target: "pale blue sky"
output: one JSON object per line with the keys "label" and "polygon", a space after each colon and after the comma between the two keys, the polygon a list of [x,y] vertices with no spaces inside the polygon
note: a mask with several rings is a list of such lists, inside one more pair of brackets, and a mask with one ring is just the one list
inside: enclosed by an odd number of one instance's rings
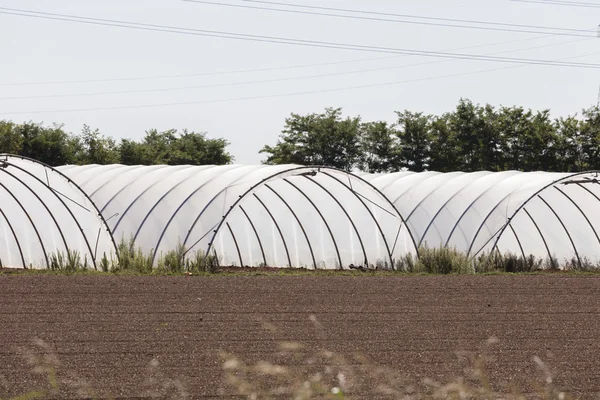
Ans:
{"label": "pale blue sky", "polygon": [[[451,60],[253,42],[79,24],[0,14],[0,118],[20,122],[28,120],[65,123],[67,129],[77,133],[85,123],[115,138],[141,138],[147,129],[187,128],[231,140],[230,150],[240,164],[254,164],[265,158],[257,153],[264,144],[274,144],[289,113],[321,112],[325,107],[343,107],[345,115],[361,115],[366,120],[394,120],[394,112],[406,109],[438,114],[453,109],[460,97],[497,105],[520,105],[536,109],[551,108],[554,116],[576,113],[596,102],[600,80],[600,69],[589,69],[543,66],[517,66],[479,61]],[[439,51],[459,50],[469,54],[498,54],[507,57],[551,60],[568,59],[573,62],[600,64],[600,39],[450,28],[291,14],[189,3],[178,0],[0,0],[0,6],[81,16],[213,30],[384,47]],[[519,3],[506,0],[366,0],[284,0],[292,3],[428,16],[595,30],[600,22],[600,9]],[[174,78],[81,83],[14,85],[19,83],[185,75],[198,75]],[[198,74],[327,63],[340,61],[354,61],[334,65],[219,75]],[[186,89],[138,93],[32,98],[41,96],[133,91],[175,88]],[[103,110],[89,109],[189,102],[197,104]],[[371,85],[379,86],[308,94],[297,93]],[[214,0],[218,2],[241,4],[239,0]],[[296,79],[316,75],[330,75],[325,77]],[[255,82],[282,78],[280,82]],[[377,71],[348,73],[368,69]]]}

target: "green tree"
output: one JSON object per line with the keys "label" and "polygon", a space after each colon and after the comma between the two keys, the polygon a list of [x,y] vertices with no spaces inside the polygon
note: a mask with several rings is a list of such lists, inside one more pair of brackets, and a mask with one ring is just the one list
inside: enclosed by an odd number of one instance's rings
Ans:
{"label": "green tree", "polygon": [[16,128],[15,124],[11,122],[7,121],[0,121],[0,153],[16,154],[20,154],[22,152],[23,142],[23,138],[20,132]]}
{"label": "green tree", "polygon": [[451,113],[446,113],[441,116],[433,117],[430,123],[431,149],[430,150],[430,162],[429,169],[433,171],[445,172],[458,171],[462,164],[456,151],[458,146],[454,133],[451,129],[450,124]]}
{"label": "green tree", "polygon": [[285,164],[318,165],[328,166],[350,171],[360,164],[361,150],[360,134],[361,128],[361,117],[343,119],[341,109],[327,108],[323,114],[311,114],[304,116],[293,114],[285,120],[285,126],[276,145],[272,146],[264,146],[260,153],[268,154],[265,164]]}
{"label": "green tree", "polygon": [[451,116],[449,121],[450,127],[457,145],[454,151],[456,151],[460,161],[459,170],[464,171],[470,171],[474,169],[479,169],[480,157],[479,151],[480,149],[480,139],[478,134],[482,124],[478,117],[478,109],[470,100],[460,99],[455,111]]}
{"label": "green tree", "polygon": [[554,171],[562,169],[558,154],[560,148],[565,145],[564,139],[557,136],[555,124],[550,118],[548,109],[535,113],[530,110],[526,111],[521,107],[505,107],[500,110],[499,123],[505,139],[503,143],[503,151],[506,162],[505,169],[509,169],[525,171],[535,171],[539,170]]}
{"label": "green tree", "polygon": [[160,164],[168,164],[171,149],[172,151],[172,145],[177,139],[177,129],[172,129],[160,132],[155,129],[150,129],[146,134],[141,143],[144,147],[142,153],[144,155],[145,159],[143,164],[147,165]]}
{"label": "green tree", "polygon": [[398,118],[398,126],[396,133],[399,139],[399,147],[398,151],[399,159],[398,165],[411,171],[420,172],[428,170],[431,159],[431,154],[432,138],[430,130],[432,117],[421,113],[414,113],[407,111],[396,113]]}
{"label": "green tree", "polygon": [[487,105],[484,107],[477,107],[476,130],[477,139],[476,162],[467,170],[472,171],[482,170],[491,171],[502,171],[504,168],[504,157],[502,151],[504,144],[505,137],[499,127],[498,114],[492,105]]}
{"label": "green tree", "polygon": [[529,150],[532,159],[527,163],[530,171],[560,171],[560,166],[558,152],[561,141],[557,134],[555,125],[550,116],[550,110],[543,110],[535,113],[532,120],[533,130]]}
{"label": "green tree", "polygon": [[147,165],[152,163],[152,157],[148,154],[150,151],[150,147],[142,143],[137,142],[129,139],[122,139],[119,145],[119,162],[124,165]]}
{"label": "green tree", "polygon": [[195,165],[221,165],[230,164],[233,160],[233,156],[225,150],[230,143],[224,139],[208,139],[204,133],[189,132],[185,129],[180,136],[171,142],[171,149],[167,162],[171,165],[180,165],[184,164]]}
{"label": "green tree", "polygon": [[574,116],[570,116],[565,118],[562,117],[554,121],[554,126],[556,131],[557,143],[556,171],[563,172],[574,172],[583,170],[585,163],[585,156],[582,149],[580,137],[581,121]]}
{"label": "green tree", "polygon": [[389,126],[387,122],[380,121],[365,123],[361,126],[360,139],[362,156],[359,165],[361,170],[370,173],[376,173],[398,171],[400,168],[398,161],[399,155],[397,154],[398,148],[398,136],[392,127]]}
{"label": "green tree", "polygon": [[27,157],[43,162],[52,166],[56,166],[75,163],[77,147],[77,141],[69,134],[64,131],[62,125],[55,124],[50,127],[45,127],[41,124],[29,122],[16,126],[16,130],[23,140],[23,144],[19,155]]}
{"label": "green tree", "polygon": [[505,138],[502,151],[506,162],[505,168],[509,170],[526,170],[530,159],[531,155],[527,153],[527,137],[531,132],[530,122],[532,115],[531,111],[527,112],[521,107],[502,107],[499,113],[499,126]]}
{"label": "green tree", "polygon": [[77,164],[98,164],[102,165],[118,163],[120,158],[119,149],[113,138],[102,136],[98,129],[93,130],[85,124],[81,133],[76,139],[78,145]]}
{"label": "green tree", "polygon": [[600,170],[600,109],[597,107],[593,107],[583,111],[583,120],[581,124],[580,137],[580,142],[581,150],[584,155],[582,169],[589,170]]}
{"label": "green tree", "polygon": [[230,143],[223,138],[215,139],[207,138],[206,133],[198,133],[185,130],[180,134],[174,129],[160,132],[154,129],[147,131],[141,143],[125,139],[120,142],[120,163],[127,165],[154,165],[158,164],[173,165],[219,165],[230,164],[233,160],[233,156],[225,150]]}

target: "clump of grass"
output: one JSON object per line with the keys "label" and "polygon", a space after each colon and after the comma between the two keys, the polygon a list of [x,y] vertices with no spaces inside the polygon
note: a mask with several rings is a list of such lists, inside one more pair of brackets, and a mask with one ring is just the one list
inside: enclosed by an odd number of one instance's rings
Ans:
{"label": "clump of grass", "polygon": [[[154,252],[145,252],[139,247],[135,247],[135,241],[122,239],[117,248],[117,258],[109,257],[105,252],[98,262],[97,269],[104,273],[130,273],[146,275],[163,274],[215,273],[219,271],[219,258],[214,254],[206,254],[200,251],[190,252],[182,244],[178,244],[176,248],[158,257],[155,265],[154,260]],[[87,255],[82,259],[80,253],[76,251],[70,251],[64,252],[58,251],[48,255],[49,271],[68,273],[83,272],[91,270]]]}
{"label": "clump of grass", "polygon": [[557,258],[553,256],[545,259],[543,263],[543,269],[550,271],[558,271],[562,268],[560,268],[560,264]]}
{"label": "clump of grass", "polygon": [[[555,257],[539,258],[532,255],[524,257],[509,252],[502,254],[496,251],[489,254],[483,253],[471,258],[465,253],[452,248],[442,247],[437,248],[421,247],[419,251],[419,258],[414,258],[410,253],[394,261],[394,271],[405,273],[432,274],[441,275],[454,274],[463,275],[497,273],[532,273],[542,271],[600,272],[600,262],[595,263],[586,257],[574,258],[561,262]],[[391,270],[379,262],[375,265],[377,270]]]}
{"label": "clump of grass", "polygon": [[405,256],[400,258],[400,259],[395,261],[395,263],[394,267],[396,271],[408,273],[412,273],[416,272],[416,262],[414,257],[413,259],[413,255],[409,253]]}
{"label": "clump of grass", "polygon": [[215,273],[219,271],[220,259],[216,254],[207,254],[201,251],[196,251],[190,256],[186,259],[187,272],[198,273]]}
{"label": "clump of grass", "polygon": [[157,271],[163,273],[182,273],[186,272],[186,249],[184,245],[178,244],[175,249],[170,251],[163,255],[159,258],[157,267]]}
{"label": "clump of grass", "polygon": [[178,244],[174,250],[168,252],[160,257],[158,261],[156,271],[159,273],[175,274],[190,273],[216,273],[219,268],[219,260],[216,255],[208,254],[201,251],[190,252],[183,244]]}
{"label": "clump of grass", "polygon": [[472,260],[474,267],[475,273],[490,273],[495,272],[518,273],[528,273],[537,271],[543,268],[544,261],[533,256],[525,257],[515,255],[511,253],[501,254],[497,252],[493,252],[492,254],[483,254],[476,257]]}
{"label": "clump of grass", "polygon": [[430,274],[473,274],[475,271],[473,264],[467,255],[452,248],[445,247],[433,248],[424,247],[419,250],[419,257],[416,262],[414,268],[414,272],[422,272]]}
{"label": "clump of grass", "polygon": [[112,264],[112,263],[108,258],[106,254],[107,253],[104,253],[102,258],[100,261],[100,263],[101,271],[106,273],[110,271]]}
{"label": "clump of grass", "polygon": [[569,260],[565,263],[564,270],[568,271],[585,272],[592,272],[600,270],[600,260],[595,264],[587,257],[583,256],[579,258],[575,257]]}
{"label": "clump of grass", "polygon": [[88,264],[87,254],[82,261],[80,253],[78,251],[68,250],[66,252],[58,251],[51,254],[48,256],[51,271],[73,273],[80,271],[85,271],[89,270],[89,262]]}
{"label": "clump of grass", "polygon": [[113,261],[110,270],[112,272],[120,272],[124,271],[133,272],[144,274],[150,274],[153,270],[153,251],[146,255],[140,247],[136,248],[133,239],[128,240],[122,239],[117,247],[118,255],[118,262]]}
{"label": "clump of grass", "polygon": [[[443,247],[431,248],[425,246],[419,249],[419,257],[409,253],[395,260],[390,264],[388,260],[378,260],[367,267],[350,265],[350,272],[374,272],[386,274],[401,273],[411,274],[460,275],[499,273],[531,273],[543,271],[600,272],[600,261],[594,262],[585,257],[577,257],[560,261],[557,257],[538,258],[532,255],[525,257],[511,253],[502,254],[498,251],[471,256],[454,248]],[[177,274],[216,273],[221,271],[222,261],[213,250],[213,254],[207,254],[202,251],[191,251],[180,243],[173,249],[154,258],[154,251],[146,252],[135,246],[134,240],[122,240],[117,247],[118,251],[116,261],[111,253],[110,258],[105,253],[93,268],[106,273],[132,273],[145,275],[160,274]],[[71,273],[91,270],[87,256],[82,259],[80,254],[75,251],[51,253],[49,257],[51,271]],[[315,271],[305,266],[294,268],[272,268],[273,272],[296,274],[302,271],[315,274],[321,270],[331,273],[347,273],[349,268],[342,268],[337,261],[334,270],[328,269],[322,262]],[[243,267],[239,270],[245,273],[253,269],[249,267]],[[264,264],[259,263],[257,270],[269,268]],[[229,272],[236,269],[232,267]]]}

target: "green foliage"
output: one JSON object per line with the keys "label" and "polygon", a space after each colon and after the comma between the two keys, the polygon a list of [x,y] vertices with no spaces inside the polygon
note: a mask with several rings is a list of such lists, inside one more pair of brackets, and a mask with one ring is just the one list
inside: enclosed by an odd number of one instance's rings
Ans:
{"label": "green foliage", "polygon": [[115,142],[112,138],[105,137],[100,134],[99,130],[93,130],[85,124],[80,135],[74,139],[78,145],[78,151],[76,161],[79,164],[99,164],[103,165],[110,164],[114,164],[119,162],[119,149]]}
{"label": "green foliage", "polygon": [[25,156],[55,166],[70,164],[98,164],[102,165],[120,163],[127,165],[153,165],[160,164],[179,165],[183,164],[196,165],[220,165],[232,163],[234,157],[225,150],[229,144],[225,139],[208,139],[205,133],[189,132],[185,130],[180,134],[175,130],[160,132],[156,130],[149,130],[141,142],[124,139],[118,144],[112,138],[102,135],[98,129],[94,130],[85,124],[80,134],[74,135],[66,132],[61,125],[46,126],[31,122],[18,125],[9,121],[0,121],[0,152]]}
{"label": "green foliage", "polygon": [[422,114],[406,111],[397,113],[399,130],[394,132],[399,137],[399,148],[396,150],[399,155],[399,162],[395,165],[395,169],[404,168],[417,172],[421,172],[427,170],[431,159],[431,136],[429,127],[431,122],[431,117]]}
{"label": "green foliage", "polygon": [[341,109],[327,108],[323,114],[310,114],[304,117],[294,113],[285,122],[285,127],[276,146],[266,146],[259,152],[269,154],[264,163],[268,164],[281,164],[324,165],[350,171],[359,164],[361,159],[361,147],[360,140],[361,124],[360,117],[343,119]]}
{"label": "green foliage", "polygon": [[449,247],[431,248],[420,248],[419,256],[414,268],[414,272],[419,272],[431,274],[473,274],[475,271],[467,255]]}
{"label": "green foliage", "polygon": [[72,273],[80,271],[85,271],[89,270],[89,266],[87,256],[82,261],[80,253],[76,251],[69,250],[65,252],[60,251],[50,254],[49,257],[50,271]]}
{"label": "green foliage", "polygon": [[399,155],[396,154],[398,146],[398,138],[392,134],[393,130],[386,122],[379,121],[362,124],[360,141],[362,157],[358,165],[361,170],[370,173],[379,173],[393,170],[397,164]]}
{"label": "green foliage", "polygon": [[108,258],[106,254],[107,253],[104,253],[102,259],[100,260],[100,264],[101,268],[100,268],[102,272],[109,272],[111,268],[111,262]]}
{"label": "green foliage", "polygon": [[518,256],[509,253],[502,255],[496,252],[492,253],[494,254],[488,255],[484,254],[479,256],[472,260],[474,271],[478,273],[506,272],[509,273],[524,273],[533,272],[544,269],[544,260],[538,259],[533,256],[526,257]]}
{"label": "green foliage", "polygon": [[[324,112],[304,115],[292,114],[286,120],[278,141],[274,146],[265,145],[260,152],[266,154],[265,164],[323,165],[350,171],[357,170],[374,173],[405,170],[450,172],[455,171],[504,171],[508,170],[570,172],[600,169],[600,110],[596,107],[589,108],[578,115],[552,119],[548,110],[534,111],[515,106],[494,108],[490,105],[482,106],[461,98],[454,110],[437,116],[407,110],[397,113],[393,125],[383,121],[362,121],[361,117],[343,117],[340,108],[327,108]],[[125,139],[118,142],[85,125],[79,134],[68,134],[61,125],[44,126],[40,123],[27,122],[19,125],[9,121],[0,121],[0,152],[26,156],[54,166],[67,164],[184,165],[230,164],[234,158],[226,150],[229,142],[222,138],[210,139],[202,132],[150,129],[140,141]]]}
{"label": "green foliage", "polygon": [[560,261],[554,257],[545,259],[537,258],[532,255],[525,257],[510,253],[501,254],[497,252],[470,257],[466,254],[455,249],[442,247],[438,248],[421,247],[419,251],[419,258],[415,259],[409,254],[395,261],[394,269],[399,272],[410,273],[445,275],[451,274],[462,275],[498,273],[532,273],[540,271],[555,271],[592,272],[600,272],[600,263],[596,264],[586,258],[580,259],[576,258]]}
{"label": "green foliage", "polygon": [[196,273],[214,273],[218,272],[220,263],[219,257],[215,254],[206,254],[200,251],[199,250],[186,258],[186,266],[187,272]]}
{"label": "green foliage", "polygon": [[181,273],[186,272],[186,258],[185,260],[186,251],[185,246],[181,244],[178,244],[175,249],[168,252],[160,258],[158,265],[158,271],[162,272],[171,273]]}
{"label": "green foliage", "polygon": [[[510,253],[503,254],[496,252],[489,254],[482,254],[472,257],[455,249],[443,247],[438,248],[420,247],[418,257],[408,254],[397,259],[391,266],[388,260],[378,260],[369,267],[358,267],[342,268],[337,261],[334,266],[321,265],[316,270],[303,266],[292,268],[270,268],[262,263],[255,268],[240,268],[232,267],[221,270],[222,261],[216,254],[207,254],[202,251],[191,251],[181,244],[177,245],[175,249],[159,254],[153,262],[154,252],[146,253],[140,248],[136,248],[133,241],[122,240],[118,246],[118,258],[110,258],[105,254],[97,262],[97,266],[93,269],[85,256],[83,260],[78,252],[57,252],[49,255],[50,271],[60,273],[93,272],[156,275],[184,274],[188,275],[224,272],[233,273],[237,270],[245,274],[255,270],[257,274],[296,275],[308,274],[327,275],[350,275],[366,273],[374,273],[386,275],[393,275],[397,273],[439,275],[464,275],[506,273],[569,272],[600,273],[600,262],[594,262],[585,257],[560,260],[555,257],[542,259],[531,255],[526,257]],[[34,272],[46,264],[29,266]]]}
{"label": "green foliage", "polygon": [[214,273],[218,271],[219,265],[219,261],[216,255],[206,255],[203,251],[189,252],[183,244],[178,244],[175,249],[168,252],[159,259],[157,269],[158,273],[176,274],[189,273]]}
{"label": "green foliage", "polygon": [[0,152],[12,154],[20,154],[23,149],[23,136],[15,128],[15,124],[11,122],[7,121],[0,121]]}
{"label": "green foliage", "polygon": [[141,248],[136,248],[133,239],[128,240],[122,239],[117,247],[118,255],[118,262],[112,262],[111,272],[119,272],[126,271],[147,274],[153,273],[153,253],[148,254],[144,254]]}
{"label": "green foliage", "polygon": [[190,132],[185,130],[180,134],[175,130],[169,130],[162,132],[150,129],[140,143],[125,139],[121,140],[120,151],[120,163],[127,165],[150,165],[155,164],[178,165],[222,165],[231,163],[233,159],[232,155],[226,152],[226,147],[230,144],[224,139],[208,139],[205,133]]}
{"label": "green foliage", "polygon": [[6,139],[9,135],[11,139],[10,144],[1,139],[2,144],[7,146],[5,151],[4,147],[0,148],[0,152],[5,152],[14,151],[18,149],[17,154],[38,160],[54,166],[58,165],[71,164],[76,161],[76,154],[79,147],[77,141],[69,134],[64,131],[61,125],[53,125],[49,127],[44,127],[43,125],[30,122],[19,125],[12,125],[12,131],[7,133]]}
{"label": "green foliage", "polygon": [[520,107],[505,107],[495,108],[490,105],[481,106],[462,98],[454,111],[437,116],[408,111],[397,112],[395,124],[391,125],[383,121],[361,122],[360,118],[341,118],[341,109],[326,109],[325,114],[293,115],[288,118],[280,139],[275,146],[265,146],[261,152],[268,154],[265,164],[295,163],[305,165],[325,165],[349,170],[358,169],[367,172],[392,172],[406,169],[417,172],[431,170],[442,172],[463,171],[504,171],[509,170],[571,172],[600,169],[600,110],[595,107],[583,111],[582,115],[565,118],[552,119],[548,110],[534,112]]}
{"label": "green foliage", "polygon": [[219,261],[217,257],[212,255],[206,255],[202,252],[190,252],[181,244],[177,245],[175,249],[156,257],[156,267],[153,262],[154,258],[154,252],[146,253],[140,248],[135,246],[133,239],[126,240],[122,239],[117,246],[118,252],[117,260],[113,259],[109,260],[105,253],[100,262],[100,269],[104,272],[109,272],[116,273],[123,272],[147,275],[156,274],[212,273],[217,272],[219,267]]}

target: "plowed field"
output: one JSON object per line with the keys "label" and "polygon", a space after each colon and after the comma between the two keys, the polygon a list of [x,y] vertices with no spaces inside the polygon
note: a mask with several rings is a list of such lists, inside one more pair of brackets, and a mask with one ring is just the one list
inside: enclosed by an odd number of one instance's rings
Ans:
{"label": "plowed field", "polygon": [[[480,384],[468,367],[474,367],[473,356],[483,356],[485,374],[495,390],[511,391],[510,384],[534,396],[546,379],[533,358],[539,357],[549,366],[555,387],[585,398],[596,398],[600,390],[600,278],[588,276],[402,277],[335,277],[321,276],[283,277],[232,276],[198,277],[0,276],[0,399],[55,387],[45,397],[72,398],[83,397],[92,392],[101,397],[140,397],[187,394],[194,398],[232,398],[243,383],[226,383],[224,366],[236,369],[236,377],[257,390],[298,386],[311,377],[325,384],[346,386],[352,398],[394,398],[394,392],[433,394],[433,383],[422,383],[425,378],[445,384],[463,377],[472,385]],[[261,361],[286,367],[288,372],[274,379],[244,371],[235,358],[253,365]],[[268,373],[283,372],[263,363],[256,368]],[[292,398],[285,391],[280,398]]]}

